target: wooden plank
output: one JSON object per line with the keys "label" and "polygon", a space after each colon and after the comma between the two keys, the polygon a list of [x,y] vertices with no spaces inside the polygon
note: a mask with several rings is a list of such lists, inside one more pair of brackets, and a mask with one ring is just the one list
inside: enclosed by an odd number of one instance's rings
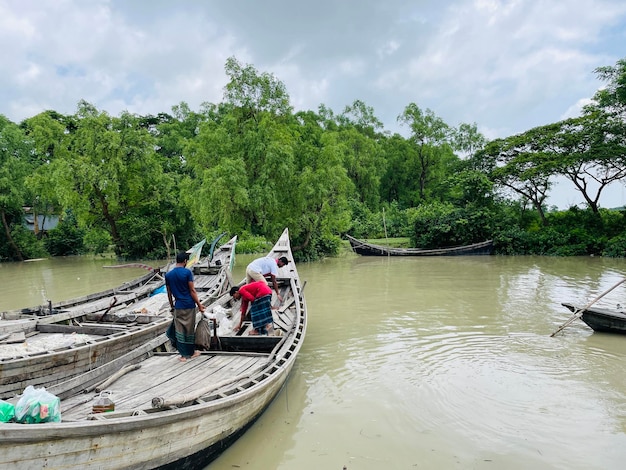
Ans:
{"label": "wooden plank", "polygon": [[11,344],[22,343],[26,340],[26,336],[23,330],[18,332],[16,332],[3,335],[0,338],[0,344]]}
{"label": "wooden plank", "polygon": [[97,335],[104,336],[117,333],[128,329],[128,327],[121,326],[108,326],[105,324],[101,325],[89,324],[83,324],[80,326],[53,324],[45,325],[46,324],[37,326],[40,333],[54,333],[69,334],[76,333],[90,335]]}

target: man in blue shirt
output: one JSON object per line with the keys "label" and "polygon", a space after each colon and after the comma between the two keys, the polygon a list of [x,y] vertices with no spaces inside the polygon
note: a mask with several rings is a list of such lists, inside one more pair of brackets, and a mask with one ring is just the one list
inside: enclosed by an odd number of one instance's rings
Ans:
{"label": "man in blue shirt", "polygon": [[194,286],[193,272],[185,267],[190,255],[184,251],[177,254],[175,267],[165,274],[165,282],[169,301],[173,314],[173,320],[167,332],[168,337],[181,355],[180,360],[184,362],[189,359],[197,356],[201,353],[195,349],[196,304],[201,313],[206,309],[200,302]]}

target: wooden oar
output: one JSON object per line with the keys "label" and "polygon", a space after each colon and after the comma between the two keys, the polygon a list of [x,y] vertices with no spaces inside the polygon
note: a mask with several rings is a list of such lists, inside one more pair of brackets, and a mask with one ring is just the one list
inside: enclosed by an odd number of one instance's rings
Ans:
{"label": "wooden oar", "polygon": [[577,319],[581,317],[585,310],[595,303],[597,301],[620,285],[621,284],[626,281],[626,277],[617,283],[609,289],[594,299],[582,308],[576,310],[570,318],[554,332],[549,337],[553,337],[567,326]]}

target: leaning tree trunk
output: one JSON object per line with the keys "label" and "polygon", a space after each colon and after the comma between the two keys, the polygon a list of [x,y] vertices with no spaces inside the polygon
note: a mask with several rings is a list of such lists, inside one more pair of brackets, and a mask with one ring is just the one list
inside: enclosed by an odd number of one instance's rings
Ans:
{"label": "leaning tree trunk", "polygon": [[10,229],[8,223],[6,219],[6,214],[3,208],[2,210],[1,208],[0,213],[5,231],[6,236],[9,244],[13,249],[15,253],[16,257],[19,261],[23,261],[24,259],[23,255],[22,255],[21,251],[14,241],[11,235]]}

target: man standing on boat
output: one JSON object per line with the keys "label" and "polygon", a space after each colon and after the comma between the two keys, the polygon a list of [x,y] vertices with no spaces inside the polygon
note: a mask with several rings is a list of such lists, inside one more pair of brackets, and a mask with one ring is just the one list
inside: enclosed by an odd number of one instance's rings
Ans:
{"label": "man standing on boat", "polygon": [[256,281],[240,286],[231,287],[230,294],[236,300],[241,299],[241,313],[240,322],[237,331],[241,328],[249,306],[250,304],[250,316],[254,330],[249,333],[251,335],[266,335],[270,333],[273,328],[273,318],[271,310],[271,303],[272,291],[265,281]]}
{"label": "man standing on boat", "polygon": [[266,276],[270,276],[271,278],[274,289],[276,291],[279,302],[282,302],[282,296],[280,295],[276,279],[278,272],[278,268],[281,268],[289,263],[289,260],[284,256],[277,259],[270,257],[264,257],[256,259],[249,264],[246,269],[246,275],[247,283],[250,283],[254,281],[261,281],[267,283]]}
{"label": "man standing on boat", "polygon": [[200,302],[194,286],[194,280],[193,273],[185,266],[190,256],[185,251],[177,254],[175,267],[165,274],[165,282],[169,301],[173,314],[173,320],[167,332],[168,337],[181,356],[180,360],[184,361],[197,356],[201,353],[195,349],[196,304],[199,311],[203,312],[205,308]]}

